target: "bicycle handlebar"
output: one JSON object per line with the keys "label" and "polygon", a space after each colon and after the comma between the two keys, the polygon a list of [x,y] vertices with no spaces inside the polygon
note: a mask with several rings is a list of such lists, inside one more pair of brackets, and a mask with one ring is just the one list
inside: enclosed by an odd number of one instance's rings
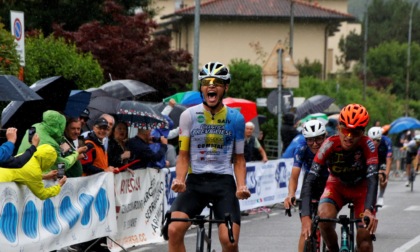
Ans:
{"label": "bicycle handlebar", "polygon": [[168,227],[170,223],[174,221],[185,222],[190,222],[195,225],[202,226],[206,223],[225,223],[226,226],[228,230],[228,234],[230,242],[234,244],[235,240],[233,234],[232,226],[233,226],[230,213],[225,213],[225,215],[224,220],[208,219],[207,219],[202,215],[198,215],[194,218],[172,218],[171,216],[171,212],[168,211],[165,215],[164,223],[163,224],[161,230],[162,235],[166,241],[167,239],[168,241]]}
{"label": "bicycle handlebar", "polygon": [[[321,218],[318,216],[315,217],[314,222],[312,227],[312,231],[311,235],[315,233],[319,222],[324,222],[337,223],[343,225],[348,225],[350,224],[362,222],[362,219],[351,219],[346,215],[341,215],[337,218]],[[367,226],[369,225],[370,221],[369,217],[365,216],[363,218],[364,222],[366,225]],[[371,234],[371,238],[373,242],[374,240],[375,242],[376,238],[375,234]]]}

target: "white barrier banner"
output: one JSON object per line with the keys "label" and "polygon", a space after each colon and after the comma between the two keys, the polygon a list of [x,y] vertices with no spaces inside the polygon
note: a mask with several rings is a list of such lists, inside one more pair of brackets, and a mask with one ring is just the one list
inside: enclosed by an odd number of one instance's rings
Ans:
{"label": "white barrier banner", "polygon": [[[277,204],[283,202],[288,193],[288,185],[293,165],[293,158],[286,159],[272,160],[265,163],[261,162],[250,162],[246,163],[247,173],[246,183],[251,193],[251,197],[246,200],[240,200],[240,206],[242,211],[264,206]],[[165,181],[166,194],[165,197],[165,211],[169,209],[177,194],[170,189],[170,186],[175,175],[175,167],[171,167],[167,173]],[[303,178],[303,172],[299,178],[296,196],[299,197]]]}
{"label": "white barrier banner", "polygon": [[[249,162],[246,164],[247,168],[247,177],[246,182],[252,196],[246,200],[240,200],[241,210],[247,210],[263,206],[272,205],[283,202],[288,193],[288,186],[292,168],[293,166],[293,158],[287,159],[271,160],[265,163],[259,162]],[[302,172],[298,182],[298,189],[296,193],[297,198],[300,194],[300,190],[303,179],[303,174]]]}
{"label": "white barrier banner", "polygon": [[[163,211],[163,205],[165,190],[165,172],[149,168],[145,169],[134,170],[134,177],[129,172],[125,172],[115,175],[115,187],[117,219],[118,233],[109,237],[125,248],[151,243],[161,242],[163,239],[160,235],[160,229],[162,221]],[[117,245],[108,239],[108,248],[112,251],[119,251],[122,249]]]}
{"label": "white barrier banner", "polygon": [[[117,231],[115,211],[114,182],[114,176],[110,173],[103,173],[93,176],[77,178],[69,178],[63,187],[60,194],[56,196],[43,201],[34,196],[26,186],[15,183],[0,183],[0,237],[1,251],[15,252],[38,251],[49,251],[59,249],[69,245],[107,236]],[[44,181],[47,187],[51,186],[52,182]]]}

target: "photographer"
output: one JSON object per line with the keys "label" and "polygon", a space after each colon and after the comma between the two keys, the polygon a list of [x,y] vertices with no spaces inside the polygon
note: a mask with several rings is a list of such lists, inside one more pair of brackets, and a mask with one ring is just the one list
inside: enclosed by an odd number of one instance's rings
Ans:
{"label": "photographer", "polygon": [[[66,152],[61,149],[60,145],[63,141],[63,136],[66,125],[66,120],[65,116],[60,113],[52,110],[48,110],[43,113],[43,117],[42,122],[33,125],[36,129],[36,133],[39,135],[40,139],[39,145],[45,144],[49,144],[56,150],[57,154],[57,159],[55,164],[51,168],[51,170],[44,171],[42,172],[46,173],[52,170],[57,170],[57,163],[64,163],[66,171],[78,160],[79,154],[77,150],[72,152],[65,156],[60,155]],[[24,152],[30,145],[28,138],[29,132],[26,132],[24,137],[19,148],[18,153]]]}

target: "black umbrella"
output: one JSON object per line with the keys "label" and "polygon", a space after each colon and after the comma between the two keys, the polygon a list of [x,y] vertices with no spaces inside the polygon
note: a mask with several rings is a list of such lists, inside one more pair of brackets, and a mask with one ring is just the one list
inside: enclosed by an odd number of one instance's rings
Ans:
{"label": "black umbrella", "polygon": [[167,120],[163,117],[159,111],[151,105],[137,101],[121,101],[117,112],[117,116],[118,120],[128,123],[131,127],[143,129],[153,129],[158,128],[156,129],[168,128],[168,124]]}
{"label": "black umbrella", "polygon": [[35,91],[30,88],[24,83],[14,76],[10,75],[0,75],[0,101],[25,101],[40,100],[43,98],[38,95]]}
{"label": "black umbrella", "polygon": [[96,96],[98,97],[91,98],[91,99],[88,106],[89,112],[90,110],[88,125],[91,129],[93,126],[93,124],[95,120],[105,113],[107,114],[116,115],[117,113],[120,102],[120,100],[116,98],[108,96]]}
{"label": "black umbrella", "polygon": [[316,95],[309,98],[296,108],[295,122],[299,121],[301,119],[310,114],[316,113],[320,113],[322,112],[330,106],[335,100],[335,99],[325,95]]}
{"label": "black umbrella", "polygon": [[[175,104],[174,108],[172,110],[169,114],[169,116],[173,121],[174,125],[173,128],[175,128],[179,126],[179,121],[181,113],[187,108],[179,104]],[[168,105],[162,102],[161,102],[156,104],[155,104],[152,106],[158,110],[158,111],[162,112],[164,108]]]}
{"label": "black umbrella", "polygon": [[112,96],[109,93],[102,89],[98,88],[90,88],[86,90],[84,91],[86,91],[90,93],[91,93],[91,99],[98,97],[107,96]]}
{"label": "black umbrella", "polygon": [[37,81],[37,82],[29,87],[44,99],[43,100],[29,101],[24,102],[20,101],[11,101],[3,110],[1,120],[2,126],[3,128],[12,127],[16,127],[18,130],[18,141],[21,140],[26,130],[35,123],[42,121],[42,114],[47,110],[54,110],[64,112],[71,90],[77,89],[76,84],[72,81],[67,80],[60,76],[56,76]]}
{"label": "black umbrella", "polygon": [[122,100],[127,99],[131,99],[136,98],[143,96],[147,94],[158,92],[157,90],[150,86],[142,82],[134,80],[114,80],[100,86],[99,88],[104,90],[114,97]]}

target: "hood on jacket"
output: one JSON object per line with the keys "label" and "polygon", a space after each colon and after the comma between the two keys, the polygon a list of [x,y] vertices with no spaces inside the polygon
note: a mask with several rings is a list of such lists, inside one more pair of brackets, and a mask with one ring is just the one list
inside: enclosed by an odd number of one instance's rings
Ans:
{"label": "hood on jacket", "polygon": [[50,145],[48,144],[44,144],[37,147],[37,151],[34,154],[33,158],[37,159],[38,162],[42,170],[42,171],[46,171],[50,169],[54,164],[57,158],[57,154],[56,150]]}
{"label": "hood on jacket", "polygon": [[59,143],[61,142],[64,132],[66,123],[66,119],[65,116],[56,111],[52,110],[48,110],[43,113],[43,119],[41,123],[41,125],[48,134],[49,135],[55,140]]}

